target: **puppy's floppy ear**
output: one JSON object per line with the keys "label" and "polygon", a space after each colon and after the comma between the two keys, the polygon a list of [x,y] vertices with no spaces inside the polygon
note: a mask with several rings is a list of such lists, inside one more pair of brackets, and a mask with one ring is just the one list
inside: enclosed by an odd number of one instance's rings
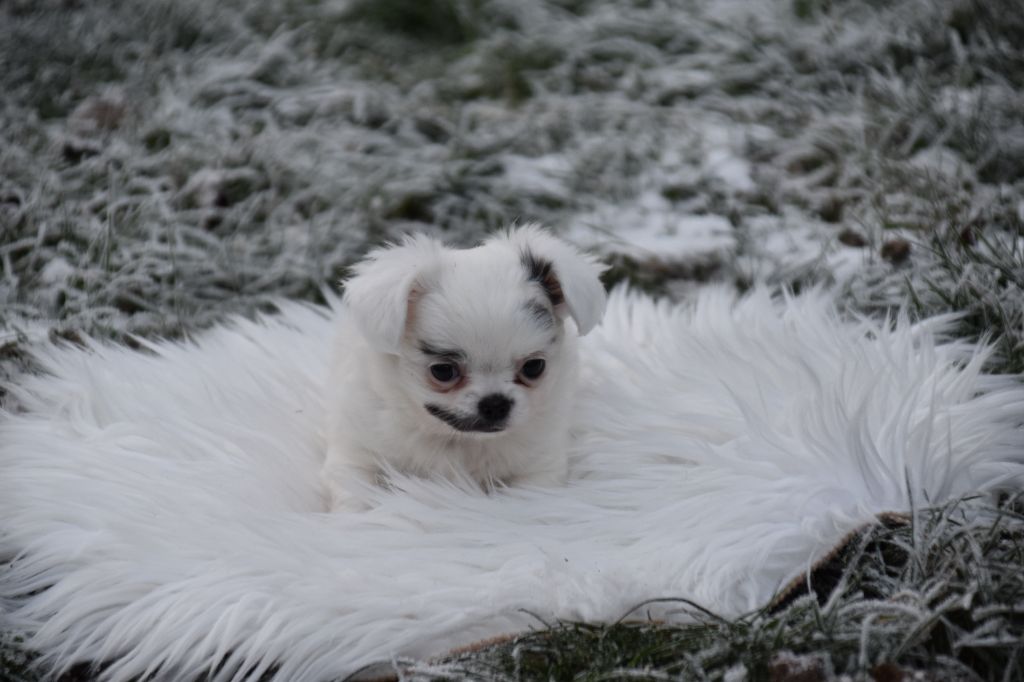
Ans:
{"label": "puppy's floppy ear", "polygon": [[353,275],[345,282],[344,301],[364,337],[379,351],[398,354],[410,307],[419,294],[429,273],[436,265],[444,248],[441,243],[424,235],[407,236],[401,244],[376,249],[353,268]]}
{"label": "puppy's floppy ear", "polygon": [[571,316],[575,322],[580,335],[586,335],[603,317],[607,297],[604,287],[599,278],[605,267],[596,259],[579,251],[568,243],[556,238],[536,225],[528,225],[509,231],[506,238],[518,251],[528,279],[535,281],[544,289],[558,314]]}

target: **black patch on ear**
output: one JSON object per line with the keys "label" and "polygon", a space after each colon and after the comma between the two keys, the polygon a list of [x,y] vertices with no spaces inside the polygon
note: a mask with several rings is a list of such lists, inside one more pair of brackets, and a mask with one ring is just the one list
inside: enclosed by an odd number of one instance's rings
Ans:
{"label": "black patch on ear", "polygon": [[564,303],[564,295],[560,284],[554,272],[551,262],[545,259],[536,257],[529,249],[524,249],[521,254],[521,261],[527,272],[527,279],[538,283],[547,295],[553,306]]}

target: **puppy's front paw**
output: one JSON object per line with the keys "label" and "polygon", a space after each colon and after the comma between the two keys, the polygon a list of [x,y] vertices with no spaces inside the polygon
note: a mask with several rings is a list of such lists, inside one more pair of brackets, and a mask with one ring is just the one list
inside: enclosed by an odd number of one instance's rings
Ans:
{"label": "puppy's front paw", "polygon": [[374,502],[370,483],[354,471],[348,471],[346,479],[338,480],[337,478],[325,479],[324,484],[326,511],[331,512],[363,512],[374,508]]}
{"label": "puppy's front paw", "polygon": [[364,512],[369,510],[374,507],[368,498],[356,496],[346,491],[331,490],[329,489],[326,496],[327,500],[327,511],[332,513],[337,512]]}
{"label": "puppy's front paw", "polygon": [[321,477],[323,482],[327,511],[365,511],[373,507],[371,491],[375,484],[374,472],[347,464],[338,457],[328,459],[321,472]]}
{"label": "puppy's front paw", "polygon": [[566,485],[568,478],[568,472],[567,467],[557,466],[524,473],[513,478],[512,485],[530,487],[560,487]]}

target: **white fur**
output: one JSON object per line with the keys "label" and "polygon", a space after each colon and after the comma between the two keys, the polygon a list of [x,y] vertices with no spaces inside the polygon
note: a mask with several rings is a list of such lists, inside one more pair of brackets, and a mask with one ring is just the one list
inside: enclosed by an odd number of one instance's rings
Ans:
{"label": "white fur", "polygon": [[[567,487],[515,488],[484,495],[477,487],[395,474],[398,489],[371,488],[376,504],[368,513],[322,513],[319,472],[324,446],[324,384],[332,322],[324,312],[291,303],[278,318],[255,322],[238,320],[189,344],[156,343],[152,355],[99,344],[90,350],[44,349],[40,358],[49,375],[23,379],[16,394],[24,410],[0,418],[0,559],[14,562],[0,568],[0,625],[22,631],[50,664],[109,659],[108,678],[124,681],[156,671],[156,679],[188,679],[220,663],[215,679],[254,678],[278,663],[277,679],[302,682],[340,677],[373,660],[438,654],[455,645],[536,626],[535,617],[615,620],[646,598],[685,597],[726,616],[763,606],[775,590],[875,514],[1022,483],[1024,389],[1015,378],[980,374],[984,352],[967,344],[941,342],[946,318],[915,326],[840,321],[825,297],[813,294],[775,303],[761,290],[741,300],[713,290],[685,308],[613,292],[602,324],[580,342],[581,385]],[[641,614],[686,621],[685,609],[665,603],[646,606]]]}
{"label": "white fur", "polygon": [[[407,238],[402,244],[373,251],[347,282],[328,385],[327,454],[323,472],[332,507],[358,507],[367,486],[380,478],[382,470],[451,478],[468,477],[489,488],[495,485],[563,485],[568,471],[569,425],[577,384],[576,325],[562,322],[567,315],[588,332],[604,312],[606,299],[597,262],[536,227],[528,226],[494,236],[478,248],[454,250],[424,236]],[[477,418],[480,401],[489,395],[510,399],[513,406],[502,431],[491,433],[458,430],[428,411],[428,405],[467,419]],[[438,360],[422,351],[423,342],[436,349],[456,349],[465,354],[460,366],[464,378],[453,388],[444,391],[429,379],[429,366]],[[566,300],[551,301],[524,263],[526,253],[549,262]],[[518,364],[530,357],[544,358],[546,369],[536,382],[517,381]],[[543,305],[551,316],[538,322],[528,305]]]}

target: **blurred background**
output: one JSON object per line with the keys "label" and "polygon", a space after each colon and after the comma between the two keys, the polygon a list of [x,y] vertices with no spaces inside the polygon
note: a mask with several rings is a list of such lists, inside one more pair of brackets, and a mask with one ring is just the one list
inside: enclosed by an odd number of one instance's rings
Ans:
{"label": "blurred background", "polygon": [[758,281],[795,287],[828,282],[859,310],[878,310],[908,300],[907,280],[928,310],[946,305],[924,282],[955,286],[956,275],[935,267],[934,239],[963,261],[962,245],[990,239],[1013,251],[1024,218],[1024,13],[1016,0],[856,2],[852,0],[649,0],[95,0],[6,1],[0,4],[0,343],[10,357],[25,340],[56,333],[181,335],[232,313],[268,308],[277,296],[317,300],[370,245],[409,231],[428,231],[460,245],[514,222],[538,221],[580,245],[600,251],[613,265],[608,284],[625,279],[653,293],[680,296],[709,280],[745,288]]}

